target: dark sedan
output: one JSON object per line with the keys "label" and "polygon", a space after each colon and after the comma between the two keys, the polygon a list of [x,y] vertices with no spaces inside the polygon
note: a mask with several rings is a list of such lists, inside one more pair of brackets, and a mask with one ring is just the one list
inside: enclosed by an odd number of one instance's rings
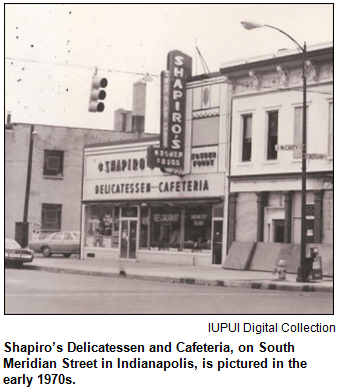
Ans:
{"label": "dark sedan", "polygon": [[5,238],[5,263],[13,263],[21,265],[21,264],[33,261],[34,255],[33,251],[29,248],[21,248],[21,247],[15,240],[11,239]]}

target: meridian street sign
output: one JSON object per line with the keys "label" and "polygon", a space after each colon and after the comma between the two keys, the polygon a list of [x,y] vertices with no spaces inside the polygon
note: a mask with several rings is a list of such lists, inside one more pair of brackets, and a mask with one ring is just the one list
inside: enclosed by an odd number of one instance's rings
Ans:
{"label": "meridian street sign", "polygon": [[[275,145],[275,150],[278,151],[287,151],[302,150],[302,145],[299,145],[288,144],[284,145]],[[326,159],[327,157],[327,155],[326,154],[316,153],[310,153],[306,154],[306,156],[307,159],[313,159],[311,160],[318,159]]]}
{"label": "meridian street sign", "polygon": [[312,153],[310,154],[306,154],[306,158],[309,159],[326,159],[327,157],[327,155],[326,154]]}

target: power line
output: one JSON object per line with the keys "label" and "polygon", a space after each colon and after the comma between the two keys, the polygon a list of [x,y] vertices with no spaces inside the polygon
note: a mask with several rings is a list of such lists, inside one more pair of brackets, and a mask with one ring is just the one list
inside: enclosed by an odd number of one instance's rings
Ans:
{"label": "power line", "polygon": [[97,67],[91,67],[82,65],[63,63],[55,63],[42,61],[34,60],[30,60],[17,58],[9,57],[5,57],[6,60],[33,63],[47,65],[55,66],[70,67],[92,70],[96,68],[99,70],[108,72],[121,73],[137,75],[144,76],[146,75],[154,77],[159,77],[158,75],[152,74],[146,72],[140,73],[142,72],[135,72],[124,70],[112,69],[108,69]]}
{"label": "power line", "polygon": [[[95,67],[91,67],[87,66],[73,64],[53,63],[46,62],[34,60],[28,60],[10,57],[5,57],[6,60],[14,61],[25,62],[40,64],[55,66],[72,67],[85,69],[94,71]],[[134,75],[145,76],[145,75],[159,78],[159,76],[154,74],[128,71],[124,70],[110,69],[101,68],[97,67],[99,70],[108,72],[119,73],[132,74]],[[273,91],[277,90],[278,91],[291,91],[302,92],[302,87],[291,87],[287,88],[287,87],[283,88],[266,86],[261,85],[260,88],[269,90]],[[333,97],[333,93],[328,92],[324,91],[316,91],[308,89],[307,92],[328,95]],[[210,73],[206,63],[203,59],[198,47],[196,47],[198,53],[201,61],[204,61],[206,68],[204,66],[205,73]],[[244,83],[228,82],[229,85],[240,86],[248,87],[248,84]],[[160,88],[160,85],[157,86]]]}

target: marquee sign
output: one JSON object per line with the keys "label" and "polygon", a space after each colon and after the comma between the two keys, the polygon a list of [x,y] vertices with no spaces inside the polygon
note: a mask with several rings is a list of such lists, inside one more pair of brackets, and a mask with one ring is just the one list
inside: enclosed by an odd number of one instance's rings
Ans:
{"label": "marquee sign", "polygon": [[161,175],[157,176],[150,175],[148,176],[142,175],[138,177],[131,177],[125,176],[93,178],[84,181],[83,194],[83,200],[89,200],[94,201],[99,200],[118,201],[134,200],[171,199],[220,197],[224,196],[224,173],[214,173],[209,175],[203,174],[197,174],[183,178],[178,176]]}
{"label": "marquee sign", "polygon": [[179,51],[175,50],[168,53],[167,60],[167,70],[161,72],[161,99],[160,148],[150,148],[148,161],[150,166],[154,167],[175,169],[181,171],[184,167],[184,150],[185,128],[186,94],[186,81],[187,77],[191,76],[192,66],[192,58]]}
{"label": "marquee sign", "polygon": [[147,167],[147,162],[146,147],[142,150],[133,150],[122,152],[101,153],[96,155],[92,155],[86,156],[84,172],[86,179],[128,177],[135,177],[155,175],[156,173]]}

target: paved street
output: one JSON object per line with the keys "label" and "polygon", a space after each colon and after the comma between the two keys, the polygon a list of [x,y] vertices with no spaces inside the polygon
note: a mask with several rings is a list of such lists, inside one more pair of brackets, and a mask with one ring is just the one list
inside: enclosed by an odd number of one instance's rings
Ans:
{"label": "paved street", "polygon": [[282,313],[293,314],[330,314],[333,310],[333,294],[317,292],[310,293],[287,291],[253,290],[247,289],[192,285],[95,276],[46,272],[30,269],[30,264],[21,269],[11,268],[5,268],[5,308],[6,314],[96,314],[102,313],[111,314],[254,314],[278,314]]}

